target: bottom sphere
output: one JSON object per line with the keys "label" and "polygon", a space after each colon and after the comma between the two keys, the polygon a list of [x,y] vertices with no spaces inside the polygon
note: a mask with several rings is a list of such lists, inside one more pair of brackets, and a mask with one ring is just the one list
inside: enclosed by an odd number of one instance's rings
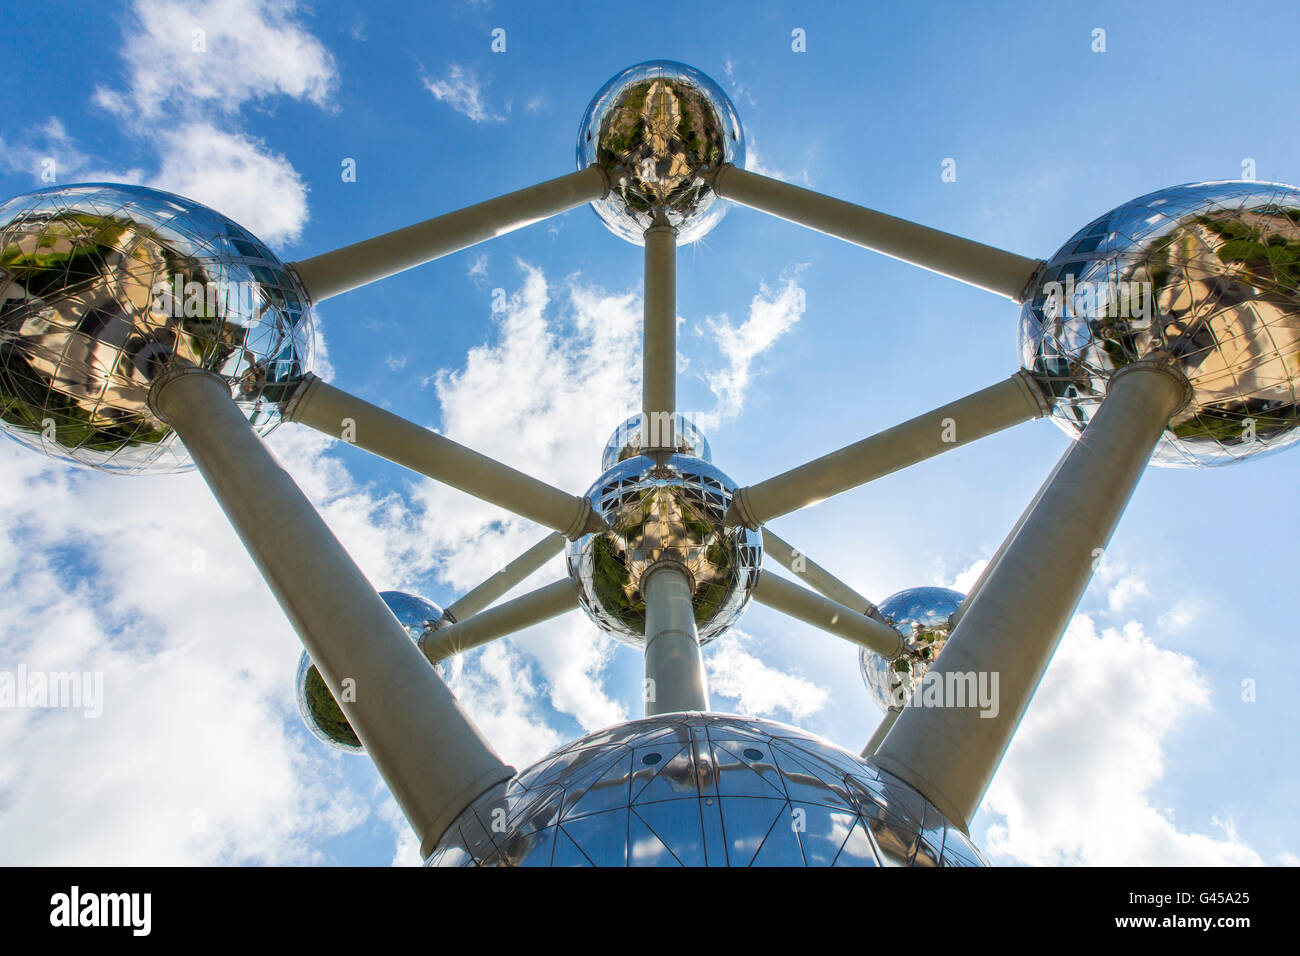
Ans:
{"label": "bottom sphere", "polygon": [[587,735],[484,794],[454,821],[426,862],[431,866],[984,866],[988,864],[962,833],[910,786],[819,737],[773,721],[720,714],[682,713],[631,721]]}

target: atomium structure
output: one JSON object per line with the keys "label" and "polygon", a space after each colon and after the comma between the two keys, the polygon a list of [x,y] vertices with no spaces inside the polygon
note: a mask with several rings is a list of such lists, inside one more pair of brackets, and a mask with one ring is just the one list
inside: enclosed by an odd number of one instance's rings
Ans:
{"label": "atomium structure", "polygon": [[[297,685],[303,719],[318,739],[372,759],[408,818],[430,865],[982,866],[968,836],[971,820],[1146,465],[1216,466],[1279,450],[1300,439],[1300,189],[1250,181],[1179,186],[1146,195],[1093,220],[1047,260],[1024,257],[744,170],[743,129],[727,96],[699,71],[659,60],[620,72],[596,94],[578,130],[578,171],[288,265],[230,219],[183,198],[141,187],[89,184],[43,189],[0,205],[0,424],[8,437],[61,461],[122,474],[199,470],[305,645]],[[734,202],[982,288],[1020,305],[1019,365],[1007,379],[752,485],[739,486],[714,462],[706,437],[676,409],[676,252],[714,228]],[[312,374],[311,305],[587,203],[615,235],[644,247],[643,408],[613,431],[590,489],[580,496],[545,483],[333,387]],[[998,431],[1046,416],[1077,437],[966,595],[942,588],[912,587],[876,605],[766,527],[774,519]],[[412,594],[377,593],[261,439],[282,421],[313,428],[534,521],[551,533],[445,610]],[[645,717],[582,737],[521,772],[503,763],[443,680],[464,652],[578,608],[607,635],[645,653]],[[730,628],[754,600],[859,646],[864,682],[886,715],[857,754],[781,723],[711,711],[701,647]],[[562,552],[568,576],[507,601],[505,595]],[[978,674],[999,678],[994,712],[961,693]]]}

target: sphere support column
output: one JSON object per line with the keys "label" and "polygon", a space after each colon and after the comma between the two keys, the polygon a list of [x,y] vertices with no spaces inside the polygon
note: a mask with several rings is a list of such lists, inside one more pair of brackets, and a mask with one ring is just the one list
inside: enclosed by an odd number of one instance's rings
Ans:
{"label": "sphere support column", "polygon": [[646,716],[688,711],[708,711],[709,703],[705,676],[692,602],[692,586],[687,572],[673,562],[661,562],[646,571],[641,580],[641,587],[646,599],[645,694]]}
{"label": "sphere support column", "polygon": [[[1153,364],[1139,362],[1113,375],[1102,405],[1077,442],[1072,445],[967,608],[940,655],[871,760],[915,787],[967,833],[970,822],[1113,532],[1169,420],[1188,401],[1188,383],[1179,372]],[[937,705],[923,696],[943,689]],[[988,690],[977,692],[973,701],[968,691],[977,686]]]}
{"label": "sphere support column", "polygon": [[420,839],[422,852],[427,855],[446,828],[471,801],[496,783],[513,776],[513,769],[500,760],[299,488],[254,433],[221,377],[193,367],[166,371],[153,386],[149,403],[177,432],[304,645],[332,693]]}

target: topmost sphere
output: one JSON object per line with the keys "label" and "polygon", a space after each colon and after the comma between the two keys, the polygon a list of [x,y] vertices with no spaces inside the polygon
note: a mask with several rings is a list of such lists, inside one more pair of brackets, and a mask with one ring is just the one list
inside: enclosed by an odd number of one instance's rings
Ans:
{"label": "topmost sphere", "polygon": [[279,402],[311,365],[313,336],[307,296],[291,272],[256,238],[221,214],[177,195],[137,186],[86,184],[44,189],[0,204],[0,427],[9,437],[55,458],[118,473],[173,472],[192,466],[172,429],[146,405],[150,384],[172,362],[198,366],[222,375],[254,427],[263,434],[279,423]]}
{"label": "topmost sphere", "polygon": [[1072,435],[1083,429],[1099,405],[1112,372],[1142,359],[1166,362],[1186,376],[1194,391],[1190,404],[1172,419],[1153,457],[1156,464],[1179,466],[1217,465],[1286,447],[1300,438],[1300,189],[1285,185],[1240,181],[1184,185],[1155,192],[1118,207],[1082,229],[1045,265],[1022,311],[1020,333],[1021,364],[1044,382],[1056,397],[1054,417]]}
{"label": "topmost sphere", "polygon": [[644,243],[644,233],[660,212],[678,231],[678,243],[687,243],[703,237],[722,217],[726,207],[698,174],[728,163],[743,166],[745,152],[743,131],[730,99],[712,79],[692,67],[669,60],[653,60],[630,67],[609,80],[590,102],[581,125],[577,145],[578,169],[597,164],[610,173],[612,188],[608,196],[592,203],[598,215],[614,233],[636,244]]}

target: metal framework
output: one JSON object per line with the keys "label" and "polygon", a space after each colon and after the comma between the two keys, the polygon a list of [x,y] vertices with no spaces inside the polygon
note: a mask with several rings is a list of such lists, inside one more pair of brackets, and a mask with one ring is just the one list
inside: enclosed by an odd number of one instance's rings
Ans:
{"label": "metal framework", "polygon": [[[176,429],[334,692],[346,676],[383,693],[360,693],[340,704],[419,836],[426,854],[447,826],[476,796],[513,773],[494,753],[429,665],[579,607],[573,585],[567,578],[499,605],[497,601],[561,550],[564,541],[605,527],[585,499],[559,490],[307,375],[286,406],[285,418],[338,438],[346,426],[355,445],[554,530],[538,544],[447,609],[445,624],[413,644],[285,472],[264,449],[218,376],[190,369],[166,375],[152,386],[151,405]],[[1104,547],[1166,423],[1188,396],[1178,373],[1154,364],[1134,366],[1116,379],[1084,441],[1074,444],[996,556],[966,604],[935,671],[996,670],[1001,676],[1002,710],[990,721],[967,709],[892,708],[863,751],[878,765],[910,783],[965,830],[1091,575],[1094,547]],[[809,586],[764,570],[754,594],[759,602],[890,659],[903,652],[903,639],[867,599],[775,535],[766,522],[953,448],[1046,414],[1049,407],[1035,379],[1019,371],[1008,379],[734,493],[726,521],[762,531],[767,552]],[[1020,301],[1041,263],[726,165],[708,175],[719,196]],[[593,167],[290,265],[314,301],[336,295],[606,195],[608,176]],[[647,716],[708,709],[708,692],[686,570],[665,560],[645,575]],[[658,221],[645,232],[643,410],[647,418],[676,412],[676,229]],[[943,438],[945,419],[962,423],[956,440]]]}

